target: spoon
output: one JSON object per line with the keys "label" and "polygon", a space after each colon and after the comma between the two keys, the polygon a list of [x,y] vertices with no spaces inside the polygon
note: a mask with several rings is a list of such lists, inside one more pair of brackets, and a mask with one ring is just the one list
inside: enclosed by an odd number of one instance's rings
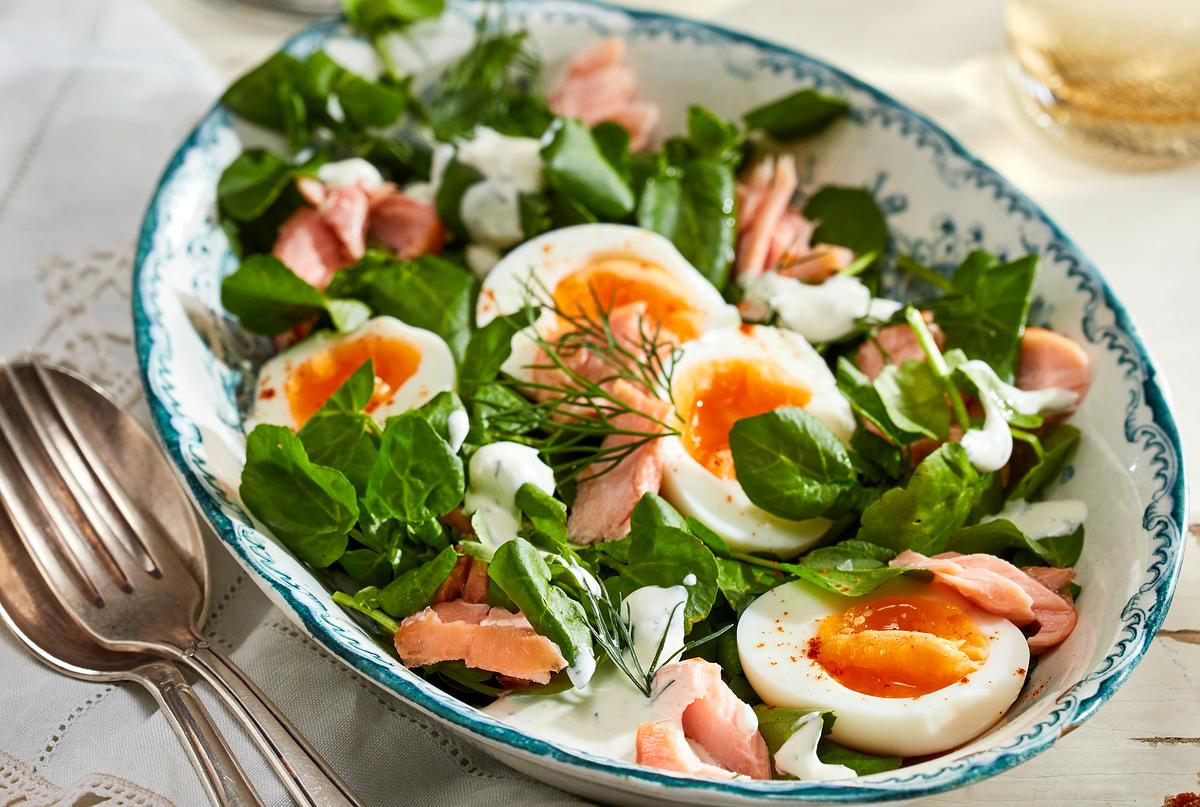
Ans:
{"label": "spoon", "polygon": [[296,800],[307,807],[347,807],[361,803],[259,688],[232,662],[206,640],[201,629],[208,592],[207,567],[202,538],[189,501],[165,457],[142,427],[101,391],[72,373],[31,362],[0,369],[0,444],[10,450],[8,467],[0,467],[0,495],[13,525],[50,590],[77,625],[105,649],[154,656],[188,666],[213,686],[246,728]]}
{"label": "spoon", "polygon": [[100,682],[131,681],[141,684],[152,694],[179,737],[211,801],[220,807],[261,807],[262,804],[192,689],[172,663],[152,657],[104,650],[75,624],[48,590],[7,520],[0,516],[0,619],[39,661],[60,672],[84,680]]}

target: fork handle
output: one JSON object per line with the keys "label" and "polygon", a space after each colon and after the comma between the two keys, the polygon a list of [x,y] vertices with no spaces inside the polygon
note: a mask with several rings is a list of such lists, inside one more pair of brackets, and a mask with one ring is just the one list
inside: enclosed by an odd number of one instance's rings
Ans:
{"label": "fork handle", "polygon": [[218,807],[263,807],[263,802],[258,797],[195,693],[176,667],[168,661],[149,662],[137,670],[138,678],[154,697],[183,744],[211,802]]}
{"label": "fork handle", "polygon": [[217,691],[257,744],[292,796],[299,804],[314,807],[364,807],[351,790],[274,704],[233,661],[211,646],[207,641],[200,639],[181,658]]}

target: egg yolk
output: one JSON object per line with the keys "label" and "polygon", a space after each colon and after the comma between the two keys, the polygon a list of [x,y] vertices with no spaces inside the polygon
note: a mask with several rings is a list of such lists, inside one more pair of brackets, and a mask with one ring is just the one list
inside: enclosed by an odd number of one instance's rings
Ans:
{"label": "egg yolk", "polygon": [[988,656],[988,641],[958,605],[940,600],[918,597],[891,597],[863,604],[823,619],[814,638],[809,641],[808,656],[817,662],[837,681],[848,688],[867,695],[890,698],[913,698],[933,692],[962,680],[981,666]]}
{"label": "egg yolk", "polygon": [[303,425],[348,378],[368,359],[373,360],[375,376],[375,390],[365,410],[369,413],[386,401],[416,372],[422,356],[415,346],[400,339],[366,334],[353,339],[336,343],[312,355],[289,372],[284,386],[292,416],[298,425]]}
{"label": "egg yolk", "polygon": [[703,325],[704,313],[693,308],[689,296],[676,278],[659,265],[624,256],[610,256],[596,259],[558,281],[553,294],[555,306],[565,316],[584,316],[595,318],[602,311],[606,313],[633,303],[643,303],[646,307],[646,317],[672,333],[684,342],[697,337]]}
{"label": "egg yolk", "polygon": [[731,358],[696,365],[676,377],[672,388],[676,410],[683,422],[681,441],[688,454],[715,475],[724,479],[735,479],[736,475],[729,444],[729,433],[736,421],[787,406],[805,406],[813,396],[807,386],[775,364],[752,358]]}

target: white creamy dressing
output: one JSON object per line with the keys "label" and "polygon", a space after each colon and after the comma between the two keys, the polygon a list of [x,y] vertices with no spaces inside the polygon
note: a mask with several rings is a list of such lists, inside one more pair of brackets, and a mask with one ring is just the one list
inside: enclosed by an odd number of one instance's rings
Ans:
{"label": "white creamy dressing", "polygon": [[470,429],[469,417],[465,409],[460,407],[451,412],[447,419],[447,427],[449,440],[452,450],[456,453],[460,450]]}
{"label": "white creamy dressing", "polygon": [[[569,747],[625,761],[635,761],[637,725],[661,718],[654,701],[645,697],[620,670],[610,664],[597,672],[587,686],[551,695],[507,695],[484,708],[484,712],[531,735]],[[620,612],[628,616],[635,638],[635,652],[645,667],[652,660],[664,630],[668,636],[662,654],[664,658],[678,651],[684,643],[683,607],[675,607],[686,600],[686,591],[682,586],[662,587],[650,586],[635,590],[621,603]],[[673,611],[675,615],[668,626],[665,621]],[[749,719],[755,719],[751,709]]]}
{"label": "white creamy dressing", "polygon": [[366,160],[361,158],[350,158],[344,160],[329,162],[320,166],[317,171],[317,178],[327,186],[332,187],[345,187],[360,184],[364,187],[371,188],[377,187],[383,184],[384,180],[381,174],[376,167]]}
{"label": "white creamy dressing", "polygon": [[980,429],[970,429],[962,436],[961,443],[974,467],[981,472],[997,471],[1008,463],[1013,449],[1013,439],[1008,423],[1005,403],[1019,414],[1033,415],[1066,409],[1076,402],[1077,394],[1069,390],[1057,388],[1029,391],[1019,389],[1002,381],[988,364],[979,360],[971,360],[962,365],[962,369],[978,387],[985,414],[984,426]]}
{"label": "white creamy dressing", "polygon": [[555,487],[554,471],[543,462],[534,448],[512,442],[502,441],[483,446],[476,451],[469,463],[469,486],[464,499],[464,510],[469,514],[478,514],[486,526],[486,531],[496,545],[515,539],[519,525],[519,512],[515,503],[516,494],[522,485],[530,482],[548,494],[553,494]]}
{"label": "white creamy dressing", "polygon": [[475,275],[481,278],[485,277],[499,261],[501,257],[501,252],[492,246],[471,243],[465,247],[464,255],[467,265]]}
{"label": "white creamy dressing", "polygon": [[684,578],[682,582],[683,586],[692,586],[696,585],[697,581],[696,575],[692,573],[688,573]]}
{"label": "white creamy dressing", "polygon": [[1036,539],[1067,536],[1075,532],[1087,519],[1088,508],[1085,502],[1072,499],[1031,503],[1024,500],[1014,500],[1007,503],[1001,511],[984,519],[984,522],[1005,519],[1011,522],[1027,536]]}
{"label": "white creamy dressing", "polygon": [[467,189],[460,202],[460,215],[472,241],[499,249],[509,247],[524,240],[519,203],[519,193],[538,193],[543,189],[541,143],[538,139],[506,136],[486,127],[477,127],[472,139],[459,143],[456,156],[459,161],[477,169],[485,177]]}
{"label": "white creamy dressing", "polygon": [[853,333],[857,326],[857,320],[865,316],[875,319],[888,319],[903,306],[898,302],[872,297],[869,289],[855,277],[844,275],[835,275],[819,285],[813,285],[772,272],[766,272],[751,282],[745,290],[745,301],[767,307],[776,313],[782,325],[799,333],[812,343],[836,341]]}
{"label": "white creamy dressing", "polygon": [[821,738],[823,722],[820,712],[811,712],[798,719],[792,726],[792,734],[775,753],[774,757],[776,768],[780,771],[791,775],[802,781],[829,781],[849,779],[858,776],[854,770],[844,765],[822,763],[817,754],[817,744]]}
{"label": "white creamy dressing", "polygon": [[349,37],[335,37],[326,41],[322,49],[337,65],[370,81],[378,81],[384,70],[383,64],[374,48],[365,41]]}

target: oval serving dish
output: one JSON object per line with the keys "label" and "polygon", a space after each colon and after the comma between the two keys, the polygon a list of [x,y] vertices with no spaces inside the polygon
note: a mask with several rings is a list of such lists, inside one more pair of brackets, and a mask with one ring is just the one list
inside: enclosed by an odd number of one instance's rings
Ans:
{"label": "oval serving dish", "polygon": [[[238,265],[216,218],[215,195],[218,175],[240,152],[245,134],[220,104],[209,111],[174,155],[149,205],[139,239],[134,272],[134,320],[143,381],[157,431],[204,514],[230,550],[273,601],[318,642],[361,674],[522,771],[549,783],[598,800],[642,804],[650,800],[746,805],[766,801],[860,802],[905,799],[946,790],[997,774],[1046,749],[1110,698],[1147,649],[1167,610],[1182,556],[1185,503],[1182,451],[1165,392],[1126,312],[1093,266],[1039,208],[930,121],[846,73],[796,51],[697,21],[570,0],[510,0],[505,6],[511,21],[526,26],[552,69],[581,46],[604,36],[624,36],[645,97],[662,103],[662,132],[682,130],[686,99],[730,116],[803,85],[849,98],[851,118],[798,150],[804,188],[834,183],[870,187],[883,208],[899,248],[932,266],[951,267],[977,246],[1001,256],[1034,252],[1042,256],[1032,318],[1084,343],[1096,367],[1095,383],[1075,419],[1086,438],[1059,482],[1064,495],[1084,499],[1090,507],[1088,545],[1077,569],[1084,592],[1079,602],[1080,624],[1066,643],[1038,663],[1017,703],[994,728],[957,750],[897,771],[841,782],[748,781],[722,782],[679,777],[569,749],[524,735],[444,693],[404,668],[338,607],[310,572],[268,535],[258,531],[236,496],[244,452],[242,419],[255,365],[270,353],[270,344],[242,332],[220,307],[219,282]],[[453,2],[422,43],[431,60],[430,73],[467,48],[480,2]],[[347,33],[335,20],[316,24],[290,40],[284,49],[300,57]]]}

